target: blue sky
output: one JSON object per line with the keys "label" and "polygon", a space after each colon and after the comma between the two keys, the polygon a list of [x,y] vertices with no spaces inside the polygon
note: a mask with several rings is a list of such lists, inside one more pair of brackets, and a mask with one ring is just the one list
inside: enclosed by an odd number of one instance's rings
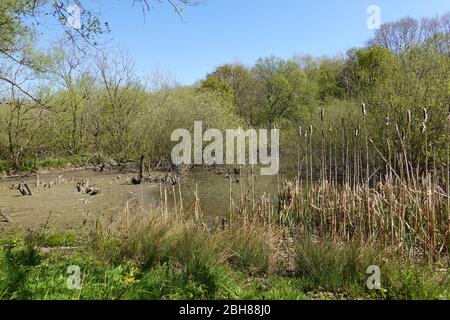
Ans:
{"label": "blue sky", "polygon": [[108,46],[118,46],[127,49],[136,62],[136,66],[140,73],[146,74],[156,67],[172,73],[182,84],[190,84],[202,78],[216,66],[224,63],[237,61],[250,65],[261,56],[276,55],[287,59],[296,53],[300,54],[309,53],[317,56],[343,53],[349,48],[363,45],[374,33],[365,26],[368,16],[366,10],[369,5],[379,5],[383,23],[409,15],[414,17],[433,16],[450,10],[450,0],[210,0],[201,5],[187,8],[183,11],[184,24],[167,4],[155,4],[153,10],[144,17],[139,9],[131,7],[132,0],[95,0],[102,15],[102,19],[109,22],[112,30],[111,35],[113,40]]}

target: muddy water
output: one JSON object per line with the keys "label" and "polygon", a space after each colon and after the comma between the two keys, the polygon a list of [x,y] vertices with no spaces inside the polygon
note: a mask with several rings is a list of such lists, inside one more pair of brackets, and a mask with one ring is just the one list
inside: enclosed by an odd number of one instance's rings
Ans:
{"label": "muddy water", "polygon": [[[185,211],[192,210],[195,205],[195,194],[199,199],[203,214],[211,219],[228,214],[230,203],[230,180],[225,173],[212,170],[195,170],[187,175],[182,181],[180,186],[175,186],[176,200],[173,195],[174,186],[155,183],[147,183],[136,186],[127,183],[127,179],[131,178],[134,174],[122,174],[115,172],[98,173],[91,170],[80,170],[67,172],[42,174],[39,177],[39,187],[35,187],[37,180],[35,176],[22,180],[30,186],[33,195],[25,197],[21,195],[19,191],[10,188],[13,183],[17,183],[18,179],[6,179],[0,180],[0,210],[11,222],[4,222],[0,215],[0,234],[15,232],[19,230],[43,230],[44,228],[76,231],[84,228],[100,217],[113,218],[120,218],[127,203],[131,206],[142,209],[146,212],[158,212],[167,198],[169,210],[174,208],[174,203],[180,204],[179,197],[180,187]],[[251,192],[252,188],[251,179],[244,170],[239,174],[232,174],[231,179],[231,194],[235,202],[239,203],[242,193]],[[255,195],[260,195],[265,192],[274,195],[277,191],[279,181],[285,176],[263,177],[256,174],[255,179]],[[79,193],[76,189],[77,181],[87,180],[101,191],[99,195],[93,196]],[[44,188],[43,185],[51,183],[51,188]]]}
{"label": "muddy water", "polygon": [[[202,212],[206,216],[210,218],[214,218],[218,216],[228,216],[230,209],[230,186],[231,188],[231,197],[235,205],[239,204],[242,196],[252,197],[253,191],[252,179],[248,169],[241,172],[230,176],[225,172],[218,173],[217,170],[209,170],[199,169],[192,172],[184,178],[181,184],[182,194],[184,205],[187,209],[192,211],[195,205],[195,194],[197,193]],[[278,185],[282,184],[283,179],[291,178],[292,175],[283,174],[279,176],[260,176],[257,169],[254,178],[254,191],[256,200],[264,193],[274,196],[278,191]],[[167,186],[168,200],[171,206],[174,203],[172,186]],[[160,190],[153,194],[156,199],[160,198]],[[165,193],[163,189],[163,198],[165,197]],[[178,200],[177,205],[180,205]]]}

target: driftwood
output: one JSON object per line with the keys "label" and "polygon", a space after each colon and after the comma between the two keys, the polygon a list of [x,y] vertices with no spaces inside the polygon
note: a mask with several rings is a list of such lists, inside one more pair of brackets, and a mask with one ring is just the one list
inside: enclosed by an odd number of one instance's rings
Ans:
{"label": "driftwood", "polygon": [[50,182],[46,183],[48,182],[44,182],[42,185],[44,189],[51,189],[51,188],[53,184],[53,183],[51,180]]}
{"label": "driftwood", "polygon": [[27,184],[22,181],[17,184],[18,185],[13,184],[11,187],[12,190],[16,189],[17,191],[18,189],[22,196],[32,196],[32,193],[30,189]]}
{"label": "driftwood", "polygon": [[140,185],[142,181],[141,179],[133,177],[131,180],[131,183],[134,185]]}
{"label": "driftwood", "polygon": [[100,192],[100,190],[93,185],[92,186],[90,185],[88,180],[84,180],[78,182],[76,187],[78,192],[85,194],[87,194],[93,196],[98,195]]}
{"label": "driftwood", "polygon": [[220,175],[227,179],[230,179],[236,183],[239,183],[240,181],[240,176],[241,170],[238,168],[232,168],[234,169],[222,170],[218,170],[214,173],[217,175]]}
{"label": "driftwood", "polygon": [[149,175],[145,180],[148,182],[155,183],[159,183],[175,185],[182,179],[182,176],[174,173],[166,173],[168,174],[153,175],[155,176]]}

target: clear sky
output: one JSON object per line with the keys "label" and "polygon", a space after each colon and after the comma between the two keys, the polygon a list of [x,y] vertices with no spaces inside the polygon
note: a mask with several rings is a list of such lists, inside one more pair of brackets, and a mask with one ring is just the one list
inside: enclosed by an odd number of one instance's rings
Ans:
{"label": "clear sky", "polygon": [[414,17],[433,16],[450,10],[450,0],[206,0],[202,5],[186,8],[183,14],[184,23],[179,18],[167,4],[158,4],[144,17],[139,9],[131,7],[132,0],[96,0],[102,13],[102,19],[110,23],[112,42],[108,45],[124,47],[135,60],[137,69],[144,74],[149,72],[157,66],[163,70],[171,72],[182,84],[190,84],[202,78],[216,66],[223,63],[238,61],[251,66],[260,56],[276,55],[286,59],[295,54],[331,55],[344,52],[349,48],[363,45],[374,33],[365,26],[368,18],[367,9],[369,5],[378,5],[381,10],[382,22],[388,22],[408,15]]}

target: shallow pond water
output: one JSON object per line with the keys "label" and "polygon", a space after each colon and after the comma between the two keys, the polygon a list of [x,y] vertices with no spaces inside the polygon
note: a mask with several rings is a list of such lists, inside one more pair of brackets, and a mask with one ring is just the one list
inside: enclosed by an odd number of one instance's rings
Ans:
{"label": "shallow pond water", "polygon": [[[127,182],[134,174],[121,174],[117,172],[95,172],[91,170],[81,170],[49,173],[39,175],[39,188],[35,176],[19,180],[16,178],[0,179],[0,210],[11,222],[0,222],[0,233],[21,230],[42,230],[46,227],[67,230],[78,230],[93,222],[100,217],[115,218],[120,218],[127,203],[131,206],[139,209],[146,213],[156,212],[167,203],[168,211],[173,211],[175,204],[180,205],[179,196],[181,192],[185,212],[193,211],[197,194],[203,215],[210,219],[228,215],[230,204],[230,179],[231,181],[231,194],[234,202],[239,203],[242,193],[251,193],[252,187],[250,176],[246,170],[236,174],[232,173],[229,178],[226,170],[217,170],[195,169],[185,176],[179,185],[175,186],[156,183],[146,183],[136,186]],[[275,195],[277,191],[278,185],[287,176],[261,176],[257,173],[255,177],[255,192],[256,198],[264,193]],[[80,193],[76,190],[77,181],[87,180],[101,191],[99,195],[91,196]],[[11,185],[23,181],[29,185],[33,194],[32,196],[22,196],[18,190],[11,189]],[[46,188],[42,186],[51,183],[51,188]]]}

